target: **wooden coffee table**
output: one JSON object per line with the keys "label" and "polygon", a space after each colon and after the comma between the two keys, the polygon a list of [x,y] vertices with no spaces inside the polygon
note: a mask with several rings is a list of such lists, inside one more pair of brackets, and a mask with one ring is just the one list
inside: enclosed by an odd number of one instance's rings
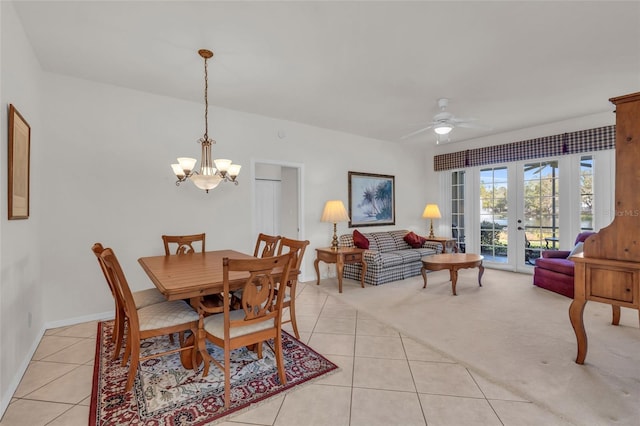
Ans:
{"label": "wooden coffee table", "polygon": [[472,268],[479,267],[478,282],[479,286],[482,286],[481,282],[481,278],[485,269],[482,264],[483,256],[469,253],[448,253],[446,254],[439,254],[426,256],[421,259],[422,265],[421,272],[424,282],[424,289],[427,285],[427,270],[435,271],[447,269],[450,271],[450,278],[452,285],[452,290],[454,297],[456,294],[456,288],[458,273],[458,269]]}

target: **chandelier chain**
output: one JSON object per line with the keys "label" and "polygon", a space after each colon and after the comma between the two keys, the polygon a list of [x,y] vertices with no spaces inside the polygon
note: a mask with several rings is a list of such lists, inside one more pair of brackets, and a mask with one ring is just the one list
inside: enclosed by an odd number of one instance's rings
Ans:
{"label": "chandelier chain", "polygon": [[209,140],[208,133],[208,66],[207,59],[209,59],[205,57],[204,60],[204,64],[205,86],[204,96],[205,102],[205,128],[204,141],[208,141]]}

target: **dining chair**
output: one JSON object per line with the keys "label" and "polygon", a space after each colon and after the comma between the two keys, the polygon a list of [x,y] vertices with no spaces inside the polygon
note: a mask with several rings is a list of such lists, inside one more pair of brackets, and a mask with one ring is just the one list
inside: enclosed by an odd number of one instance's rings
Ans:
{"label": "dining chair", "polygon": [[291,322],[296,339],[300,340],[296,319],[295,309],[296,289],[298,277],[300,273],[300,268],[306,248],[311,242],[307,240],[296,240],[282,237],[279,243],[277,255],[292,253],[292,264],[287,283],[286,291],[283,303],[283,314],[285,308],[289,308],[289,318],[281,320],[283,324]]}
{"label": "dining chair", "polygon": [[[198,252],[194,248],[193,243],[200,242],[201,244],[201,252],[205,252],[205,243],[206,237],[204,232],[200,234],[186,235],[162,235],[162,238],[164,245],[166,255],[176,254],[179,255]],[[175,244],[177,245],[174,253],[172,253],[171,246],[169,246]]]}
{"label": "dining chair", "polygon": [[[198,252],[192,243],[200,242],[201,252],[205,251],[206,233],[200,233],[202,234],[184,235],[162,235],[165,251],[165,255],[169,256],[173,254],[178,255],[192,254],[193,253]],[[213,295],[208,295],[204,297],[205,303],[212,307],[217,306],[221,306],[222,300],[221,295],[215,294]],[[171,245],[176,244],[175,252],[173,252]],[[181,334],[180,336],[181,340],[183,337]]]}
{"label": "dining chair", "polygon": [[276,254],[277,244],[281,237],[279,236],[272,236],[264,233],[260,233],[257,238],[253,256],[261,258],[274,256]]}
{"label": "dining chair", "polygon": [[[205,307],[199,306],[198,347],[204,361],[203,377],[208,375],[210,363],[214,364],[224,372],[225,385],[224,396],[226,408],[230,407],[230,371],[231,351],[242,347],[254,345],[258,358],[262,358],[262,343],[270,339],[274,339],[274,349],[279,379],[282,385],[286,384],[282,350],[281,315],[284,292],[277,292],[280,282],[287,282],[292,262],[292,254],[264,258],[242,259],[223,258],[223,279],[225,300],[222,313],[207,316]],[[231,284],[230,275],[234,275],[234,288],[237,283],[237,272],[244,272],[246,277],[241,279],[242,292],[241,309],[231,310],[229,303]],[[222,348],[224,353],[222,361],[214,359],[206,349],[206,340]]]}
{"label": "dining chair", "polygon": [[141,308],[136,307],[133,296],[123,271],[115,254],[112,249],[106,248],[101,252],[100,257],[104,263],[108,275],[114,287],[122,302],[123,312],[128,324],[128,335],[122,365],[124,367],[129,359],[129,372],[125,390],[130,391],[133,385],[139,362],[156,357],[184,351],[191,351],[192,365],[197,365],[195,344],[189,345],[179,345],[166,351],[145,355],[141,354],[141,341],[147,338],[164,335],[169,335],[190,330],[196,336],[199,316],[195,310],[182,300],[161,302]]}
{"label": "dining chair", "polygon": [[[105,265],[100,255],[104,250],[102,243],[96,243],[92,246],[92,250],[96,257],[114,299],[115,310],[114,329],[111,339],[115,344],[112,359],[117,359],[120,353],[124,336],[126,319],[123,312],[123,305],[112,281],[109,275]],[[143,308],[153,304],[165,302],[166,298],[155,288],[146,289],[134,292],[132,294],[136,308]],[[173,336],[170,336],[170,337],[173,342]]]}

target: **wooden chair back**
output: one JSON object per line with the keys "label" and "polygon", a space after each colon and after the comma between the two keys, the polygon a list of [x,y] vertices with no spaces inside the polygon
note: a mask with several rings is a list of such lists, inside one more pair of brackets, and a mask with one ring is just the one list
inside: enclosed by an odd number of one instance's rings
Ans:
{"label": "wooden chair back", "polygon": [[104,248],[100,255],[100,258],[105,267],[108,276],[113,285],[125,316],[127,317],[130,329],[139,329],[139,324],[136,305],[132,293],[120,264],[114,252],[111,248]]}
{"label": "wooden chair back", "polygon": [[91,247],[92,251],[96,257],[99,265],[104,276],[111,293],[114,300],[114,330],[111,337],[112,342],[116,342],[112,359],[116,359],[119,355],[122,343],[124,329],[123,318],[124,314],[121,305],[120,299],[104,262],[101,257],[101,253],[105,250],[101,243],[96,243]]}
{"label": "wooden chair back", "polygon": [[103,245],[100,243],[95,243],[92,247],[92,251],[96,257],[100,267],[114,299],[117,297],[115,288],[113,284],[110,279],[108,272],[104,263],[100,256],[104,249]]}
{"label": "wooden chair back", "polygon": [[311,243],[307,240],[296,240],[283,237],[280,240],[277,252],[277,255],[292,253],[293,258],[292,267],[289,276],[289,281],[293,280],[297,281],[297,277],[300,272],[301,263],[307,246]]}
{"label": "wooden chair back", "polygon": [[255,325],[256,323],[274,320],[274,327],[279,326],[279,316],[282,305],[283,297],[278,295],[278,288],[281,282],[286,282],[289,278],[292,263],[290,254],[254,259],[223,259],[223,270],[224,294],[228,297],[230,290],[229,273],[234,272],[248,272],[249,274],[242,287],[241,308],[244,312],[244,318],[234,321],[229,319],[230,304],[226,302],[224,306],[225,322],[225,337],[229,337],[235,333],[231,330],[235,327],[245,327]]}
{"label": "wooden chair back", "polygon": [[261,258],[270,257],[274,256],[276,254],[277,244],[281,237],[279,236],[272,236],[264,233],[260,233],[257,238],[253,256]]}
{"label": "wooden chair back", "polygon": [[[201,242],[201,252],[205,252],[205,239],[206,241],[205,233],[200,234],[186,235],[162,235],[165,251],[165,255],[169,256],[172,254],[180,255],[193,253],[197,252],[192,243]],[[177,246],[173,254],[170,245],[176,244]]]}
{"label": "wooden chair back", "polygon": [[297,283],[303,258],[306,248],[311,243],[307,240],[296,240],[283,237],[280,241],[277,254],[290,253],[292,256],[292,264],[286,286],[283,290],[288,291],[288,294],[284,294],[283,308],[289,308],[289,319],[282,319],[282,324],[291,322],[295,338],[300,339],[296,318],[296,313],[295,298],[297,290]]}
{"label": "wooden chair back", "polygon": [[[259,358],[262,358],[262,344],[273,339],[279,378],[282,384],[286,384],[286,377],[282,352],[281,315],[284,291],[278,291],[282,284],[288,280],[292,262],[291,253],[282,255],[263,258],[241,259],[223,258],[224,306],[222,314],[207,316],[200,309],[198,347],[205,362],[203,376],[207,375],[212,362],[224,372],[225,384],[225,408],[230,406],[230,368],[231,350],[256,344],[255,350]],[[242,286],[241,310],[230,310],[230,294],[231,290],[230,275],[237,277],[240,272],[246,273],[246,278],[241,278]],[[220,361],[213,358],[206,349],[205,339],[222,348],[224,352],[224,360]],[[236,287],[238,278],[234,278],[234,282]]]}

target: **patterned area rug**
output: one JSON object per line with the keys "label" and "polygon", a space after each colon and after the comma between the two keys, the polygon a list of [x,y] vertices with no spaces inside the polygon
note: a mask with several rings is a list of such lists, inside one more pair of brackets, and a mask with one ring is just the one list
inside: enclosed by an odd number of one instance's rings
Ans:
{"label": "patterned area rug", "polygon": [[[121,367],[121,358],[115,361],[110,360],[114,345],[111,341],[113,321],[99,322],[89,425],[175,425],[190,426],[214,424],[228,416],[237,413],[299,385],[336,371],[338,367],[287,333],[283,331],[283,346],[287,384],[283,386],[279,382],[274,355],[268,345],[264,345],[263,359],[257,360],[256,354],[245,348],[232,352],[231,379],[231,406],[227,411],[224,407],[224,374],[212,363],[207,377],[202,377],[203,363],[196,372],[182,368],[179,355],[175,354],[150,359],[141,363],[131,392],[124,392],[129,366]],[[172,345],[166,335],[143,341],[141,352],[145,354],[157,352]],[[223,359],[221,349],[208,344],[207,349],[214,358]]]}

